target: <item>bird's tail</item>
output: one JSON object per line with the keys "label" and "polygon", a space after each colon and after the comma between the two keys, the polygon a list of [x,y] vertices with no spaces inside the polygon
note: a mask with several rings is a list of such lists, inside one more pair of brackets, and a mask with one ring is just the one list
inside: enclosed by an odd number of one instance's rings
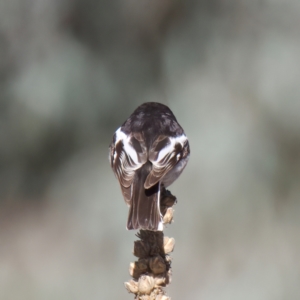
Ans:
{"label": "bird's tail", "polygon": [[128,216],[127,227],[128,230],[135,229],[141,229],[146,230],[159,231],[163,230],[163,226],[162,217],[160,211],[160,184],[159,182],[155,185],[149,189],[144,189],[144,183],[146,179],[152,168],[151,162],[147,162],[147,163],[137,170],[135,176],[133,186],[131,203]]}

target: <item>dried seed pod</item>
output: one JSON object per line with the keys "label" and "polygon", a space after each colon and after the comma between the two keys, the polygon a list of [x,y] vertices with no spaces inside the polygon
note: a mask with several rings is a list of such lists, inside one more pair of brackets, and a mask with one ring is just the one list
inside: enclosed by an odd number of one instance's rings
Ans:
{"label": "dried seed pod", "polygon": [[134,242],[134,247],[133,254],[137,257],[141,258],[145,258],[149,256],[150,251],[150,247],[148,243],[139,240]]}
{"label": "dried seed pod", "polygon": [[134,262],[130,263],[129,269],[129,273],[133,278],[138,279],[140,275],[147,272],[148,268],[147,260],[145,259],[139,259],[139,261]]}
{"label": "dried seed pod", "polygon": [[149,295],[150,294],[154,287],[154,278],[152,276],[144,275],[140,277],[138,283],[138,291],[143,294]]}
{"label": "dried seed pod", "polygon": [[129,274],[133,277],[134,277],[135,267],[135,263],[133,262],[131,262],[129,268]]}
{"label": "dried seed pod", "polygon": [[171,300],[171,298],[167,296],[163,295],[158,295],[156,298],[156,300]]}
{"label": "dried seed pod", "polygon": [[169,224],[171,223],[173,219],[173,215],[174,211],[172,207],[169,207],[166,211],[165,215],[163,217],[163,223],[165,224]]}
{"label": "dried seed pod", "polygon": [[141,261],[136,261],[132,263],[130,263],[129,268],[129,273],[133,278],[138,279],[142,274],[147,272],[148,270],[147,260],[143,258]]}
{"label": "dried seed pod", "polygon": [[137,268],[136,267],[136,262],[132,262],[134,263],[130,263],[129,269],[129,273],[134,279],[138,279],[139,277],[143,272],[142,272]]}
{"label": "dried seed pod", "polygon": [[168,207],[172,207],[176,202],[177,200],[175,196],[170,193],[170,191],[166,190],[164,190],[162,194],[161,200],[160,201],[161,205]]}
{"label": "dried seed pod", "polygon": [[155,286],[156,287],[166,286],[165,285],[166,278],[161,276],[157,277],[154,278]]}
{"label": "dried seed pod", "polygon": [[136,294],[138,291],[138,282],[137,282],[133,280],[128,281],[130,282],[126,282],[124,283],[125,287],[128,291],[128,292]]}
{"label": "dried seed pod", "polygon": [[166,285],[170,284],[172,279],[172,275],[171,270],[170,268],[166,275],[166,280],[165,281]]}
{"label": "dried seed pod", "polygon": [[135,263],[137,269],[142,272],[146,272],[148,269],[148,260],[144,258],[140,258],[138,261],[138,262]]}
{"label": "dried seed pod", "polygon": [[149,260],[149,266],[151,270],[154,274],[160,274],[166,271],[166,265],[164,260],[160,255],[153,257]]}
{"label": "dried seed pod", "polygon": [[165,257],[165,261],[170,264],[172,261],[172,259],[170,255],[166,255]]}
{"label": "dried seed pod", "polygon": [[164,251],[166,254],[172,252],[174,249],[175,244],[175,240],[174,238],[164,237]]}

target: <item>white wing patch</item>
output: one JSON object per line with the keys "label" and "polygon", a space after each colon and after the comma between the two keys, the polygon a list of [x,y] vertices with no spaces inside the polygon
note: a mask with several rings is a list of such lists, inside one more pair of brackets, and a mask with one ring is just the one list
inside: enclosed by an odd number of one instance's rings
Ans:
{"label": "white wing patch", "polygon": [[165,177],[177,164],[183,157],[185,148],[187,143],[187,137],[183,134],[178,137],[173,137],[159,136],[151,148],[149,152],[149,159],[152,164],[152,170],[149,174],[145,182],[144,186],[147,190]]}
{"label": "white wing patch", "polygon": [[125,201],[129,204],[131,200],[132,194],[132,186],[134,178],[135,172],[138,169],[147,161],[147,155],[145,149],[144,142],[140,136],[136,134],[131,134],[127,135],[126,133],[122,132],[120,127],[115,133],[114,140],[111,146],[110,153],[111,160],[111,164],[115,174],[119,181]]}
{"label": "white wing patch", "polygon": [[[176,137],[169,137],[170,143],[170,144],[163,148],[159,153],[157,160],[156,160],[157,162],[162,160],[165,156],[173,152],[177,143],[180,143],[182,146],[183,147],[185,142],[187,141],[187,138],[185,134],[180,135],[182,136]],[[177,156],[178,160],[180,158],[180,154],[178,152]]]}
{"label": "white wing patch", "polygon": [[188,140],[186,135],[184,134],[183,134],[180,136],[175,138],[171,138],[169,139],[174,139],[175,141],[175,143],[180,143],[183,147],[187,140]]}
{"label": "white wing patch", "polygon": [[[132,160],[133,160],[134,164],[139,164],[138,157],[138,156],[134,148],[130,145],[129,140],[130,142],[131,137],[130,135],[126,135],[125,133],[121,131],[121,126],[116,132],[116,140],[115,144],[116,144],[120,141],[122,141],[124,146],[124,149],[127,155],[129,155]],[[114,157],[115,158],[117,154],[115,152]]]}

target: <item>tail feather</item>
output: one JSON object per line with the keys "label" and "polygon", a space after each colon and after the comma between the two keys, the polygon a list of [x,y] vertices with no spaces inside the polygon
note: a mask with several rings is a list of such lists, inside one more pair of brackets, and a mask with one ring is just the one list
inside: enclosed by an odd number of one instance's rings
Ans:
{"label": "tail feather", "polygon": [[151,170],[151,163],[147,163],[138,170],[136,172],[133,184],[132,197],[129,212],[127,225],[127,229],[139,229],[150,230],[154,231],[163,230],[163,226],[162,219],[160,211],[160,184],[159,182],[155,185],[149,189],[144,189],[144,183],[148,175]]}

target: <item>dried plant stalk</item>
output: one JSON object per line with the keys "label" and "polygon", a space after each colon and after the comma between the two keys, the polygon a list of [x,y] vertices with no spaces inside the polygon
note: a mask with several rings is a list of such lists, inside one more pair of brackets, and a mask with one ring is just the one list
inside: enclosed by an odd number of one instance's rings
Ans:
{"label": "dried plant stalk", "polygon": [[[135,235],[140,239],[134,242],[134,247],[133,254],[139,259],[131,264],[130,262],[129,272],[132,277],[130,281],[124,283],[127,290],[135,295],[135,300],[170,300],[170,297],[167,296],[163,288],[171,282],[171,258],[169,254],[173,251],[175,242],[174,238],[164,237],[163,231],[155,231],[141,230]],[[173,206],[176,202],[176,197],[174,196],[168,191],[165,189],[161,192],[160,207],[163,218],[164,224],[170,224],[173,219]]]}

